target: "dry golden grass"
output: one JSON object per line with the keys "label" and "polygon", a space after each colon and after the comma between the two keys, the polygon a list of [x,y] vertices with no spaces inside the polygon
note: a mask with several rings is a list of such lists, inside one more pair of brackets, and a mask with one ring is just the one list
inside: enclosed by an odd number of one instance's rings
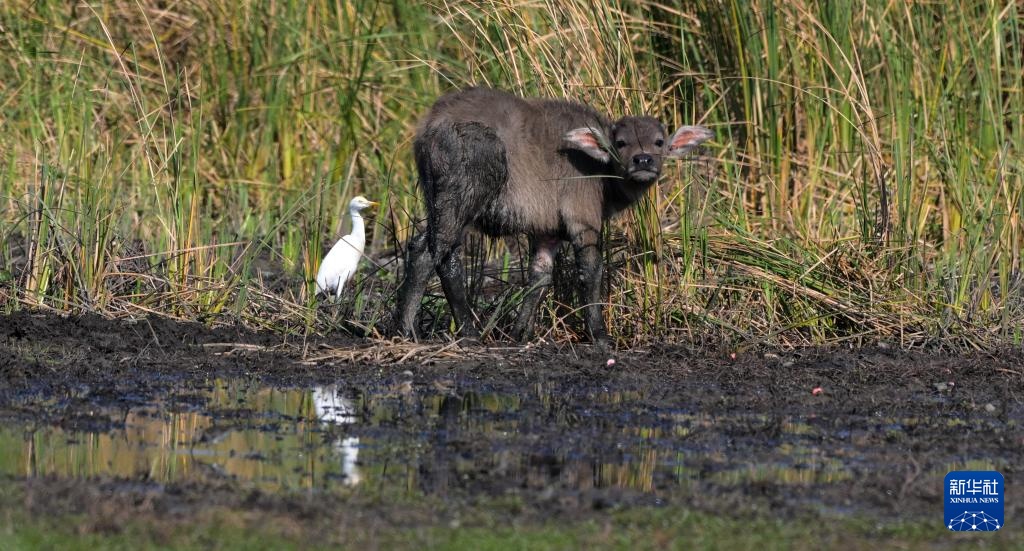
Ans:
{"label": "dry golden grass", "polygon": [[[698,121],[715,129],[718,137],[608,230],[610,327],[622,346],[669,339],[741,345],[798,345],[885,340],[908,346],[942,342],[965,348],[1017,345],[1024,339],[1021,263],[1022,151],[1024,144],[1024,16],[1018,6],[971,2],[952,3],[684,2],[679,6],[647,1],[500,1],[243,3],[209,0],[170,3],[114,1],[97,4],[15,0],[0,7],[0,113],[6,131],[0,135],[0,295],[7,309],[29,307],[130,316],[152,313],[213,323],[237,321],[288,332],[325,332],[339,327],[372,332],[388,315],[400,269],[396,254],[421,216],[409,144],[416,119],[438,95],[451,88],[484,83],[524,94],[579,98],[611,113],[647,112],[671,125]],[[339,307],[316,307],[310,282],[324,250],[339,234],[344,204],[356,192],[387,203],[374,222],[360,291]],[[496,337],[507,326],[518,296],[511,282],[520,278],[519,247],[503,242],[473,244],[471,287],[487,289],[477,297],[482,320]],[[545,306],[544,340],[573,341],[578,323],[562,292]],[[437,337],[449,329],[443,301],[427,302],[425,318]]]}

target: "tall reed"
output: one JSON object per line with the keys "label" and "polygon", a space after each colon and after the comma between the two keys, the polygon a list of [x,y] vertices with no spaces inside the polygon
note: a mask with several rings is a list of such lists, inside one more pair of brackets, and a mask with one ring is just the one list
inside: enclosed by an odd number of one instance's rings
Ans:
{"label": "tall reed", "polygon": [[[672,125],[694,121],[714,127],[718,136],[697,158],[680,164],[640,205],[608,227],[609,325],[624,346],[657,340],[783,345],[890,340],[906,346],[939,342],[960,348],[1021,344],[1023,311],[1021,270],[1022,154],[1024,147],[1024,11],[1014,2],[781,2],[771,0],[663,3],[637,0],[375,2],[371,0],[249,3],[199,0],[171,4],[117,0],[96,4],[14,0],[0,5],[0,110],[4,131],[0,136],[0,290],[9,309],[24,306],[125,315],[156,313],[188,319],[236,320],[282,330],[325,331],[338,325],[372,331],[386,316],[400,270],[397,254],[422,215],[409,146],[416,119],[443,91],[475,84],[497,86],[525,94],[577,98],[615,115],[645,111]],[[322,253],[347,227],[343,207],[356,192],[387,203],[370,228],[369,260],[353,296],[341,306],[316,307],[311,281]],[[499,335],[515,312],[521,243],[505,240],[471,246],[472,281],[484,324]],[[555,293],[545,308],[546,339],[575,338],[565,294]],[[427,299],[423,323],[441,331],[450,325],[443,301]]]}

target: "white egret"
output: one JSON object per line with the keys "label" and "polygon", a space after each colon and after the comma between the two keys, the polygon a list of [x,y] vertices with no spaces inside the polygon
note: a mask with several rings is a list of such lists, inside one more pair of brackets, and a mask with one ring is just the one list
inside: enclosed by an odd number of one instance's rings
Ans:
{"label": "white egret", "polygon": [[337,241],[322,261],[316,277],[316,292],[339,298],[345,284],[355,273],[365,246],[365,225],[360,211],[378,204],[361,196],[357,196],[349,202],[349,213],[352,223],[352,232]]}

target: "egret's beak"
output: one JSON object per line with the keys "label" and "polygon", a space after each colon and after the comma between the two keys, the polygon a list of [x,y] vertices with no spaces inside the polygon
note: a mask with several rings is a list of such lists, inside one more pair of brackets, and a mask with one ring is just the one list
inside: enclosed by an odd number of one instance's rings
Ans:
{"label": "egret's beak", "polygon": [[369,201],[368,204],[369,207],[375,207],[379,206],[379,203],[377,202]]}

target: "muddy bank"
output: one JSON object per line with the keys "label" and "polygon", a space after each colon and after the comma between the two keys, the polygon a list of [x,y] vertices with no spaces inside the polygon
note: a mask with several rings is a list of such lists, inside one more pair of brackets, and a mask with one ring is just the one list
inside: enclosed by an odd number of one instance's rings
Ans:
{"label": "muddy bank", "polygon": [[[345,379],[353,381],[379,381],[400,372],[411,371],[414,382],[420,383],[448,374],[477,379],[490,384],[517,384],[525,381],[554,380],[585,385],[607,383],[667,390],[683,390],[680,399],[721,400],[779,406],[835,403],[857,395],[869,399],[872,406],[899,405],[914,393],[941,396],[944,405],[962,404],[967,412],[978,391],[1001,402],[1017,402],[1024,385],[1024,355],[1019,351],[992,353],[906,352],[889,348],[849,349],[761,350],[736,354],[730,350],[697,350],[681,345],[657,345],[635,350],[606,351],[584,344],[574,346],[532,345],[524,347],[503,343],[489,346],[466,346],[454,343],[399,343],[340,336],[326,338],[256,332],[240,327],[210,327],[153,316],[131,321],[118,321],[91,315],[69,317],[19,312],[0,318],[0,390],[19,392],[94,382],[172,378],[257,376],[271,383],[299,385]],[[710,396],[689,395],[684,388],[691,383],[714,386]],[[809,398],[806,391],[822,385],[823,393]],[[947,387],[936,387],[940,382],[954,382]],[[853,407],[866,405],[855,399]]]}
{"label": "muddy bank", "polygon": [[[301,522],[427,524],[470,518],[498,510],[522,521],[583,517],[637,507],[682,507],[720,515],[771,515],[782,518],[868,517],[880,520],[940,518],[943,475],[957,468],[994,468],[1015,481],[1024,465],[1024,360],[1018,355],[909,353],[887,349],[766,352],[731,357],[728,351],[697,352],[678,345],[609,353],[586,346],[478,347],[336,339],[306,340],[233,328],[212,329],[155,318],[129,323],[89,316],[69,318],[22,313],[0,319],[0,419],[4,424],[0,473],[32,514],[85,513],[99,529],[128,514],[183,518],[213,508],[287,515]],[[1024,496],[1017,484],[1007,485],[1007,518],[1018,518]]]}

